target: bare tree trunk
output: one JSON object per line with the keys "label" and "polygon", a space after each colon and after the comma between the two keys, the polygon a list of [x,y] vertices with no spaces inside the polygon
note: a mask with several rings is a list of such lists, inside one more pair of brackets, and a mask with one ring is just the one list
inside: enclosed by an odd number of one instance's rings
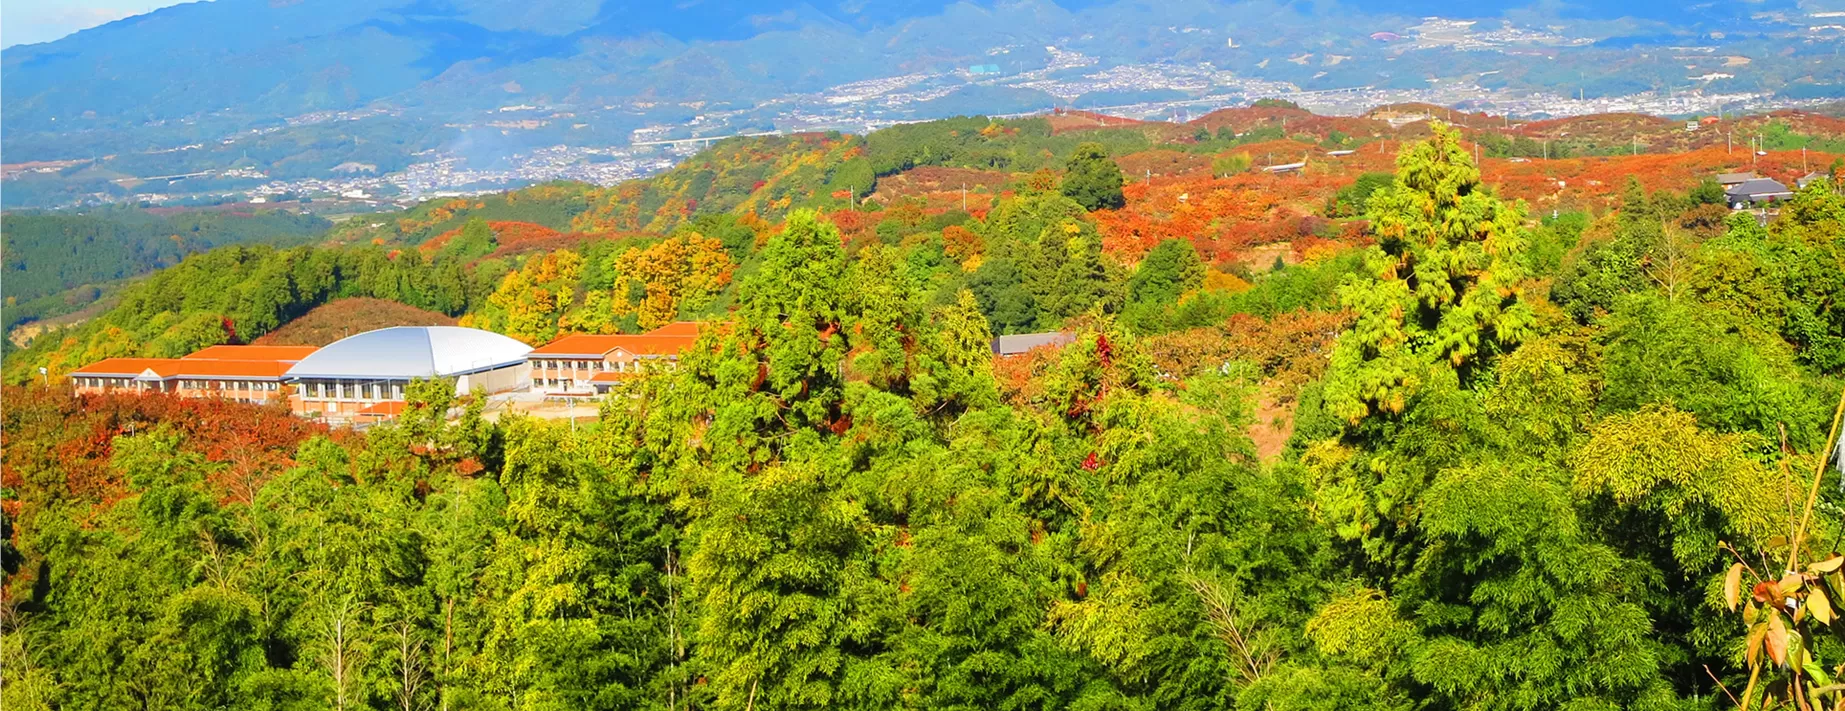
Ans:
{"label": "bare tree trunk", "polygon": [[352,617],[355,610],[350,598],[342,600],[329,623],[326,656],[325,660],[334,686],[334,711],[345,711],[349,706],[355,668],[357,663],[356,655],[350,648],[354,631],[354,621]]}
{"label": "bare tree trunk", "polygon": [[416,628],[409,620],[400,620],[396,625],[400,682],[399,695],[399,706],[402,711],[414,711],[423,705],[417,703],[418,693],[427,677],[421,658],[423,647],[423,640],[415,634]]}
{"label": "bare tree trunk", "polygon": [[679,691],[678,668],[685,652],[679,634],[677,623],[679,603],[675,578],[677,573],[674,548],[669,544],[666,551],[666,570],[668,599],[669,643],[671,647],[672,658],[671,662],[672,670],[668,687],[669,697],[668,711],[676,711],[676,701]]}
{"label": "bare tree trunk", "polygon": [[453,619],[454,601],[452,597],[444,600],[444,632],[441,687],[439,691],[442,711],[449,711],[449,698],[447,693],[446,684],[452,672],[451,659],[453,644]]}
{"label": "bare tree trunk", "polygon": [[1214,584],[1194,574],[1187,576],[1189,584],[1204,606],[1207,619],[1214,635],[1232,652],[1239,679],[1245,685],[1253,684],[1271,671],[1280,658],[1280,649],[1237,614],[1235,598]]}

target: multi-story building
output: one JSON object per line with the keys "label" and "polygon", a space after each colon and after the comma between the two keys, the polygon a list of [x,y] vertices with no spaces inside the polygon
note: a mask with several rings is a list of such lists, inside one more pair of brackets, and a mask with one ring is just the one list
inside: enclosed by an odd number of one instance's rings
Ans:
{"label": "multi-story building", "polygon": [[528,357],[533,390],[551,396],[589,396],[608,392],[611,387],[647,371],[674,368],[681,353],[697,339],[699,324],[691,322],[678,322],[638,335],[571,334],[532,350]]}
{"label": "multi-story building", "polygon": [[394,327],[357,334],[320,348],[308,346],[213,346],[181,358],[111,358],[80,368],[68,375],[79,394],[125,390],[169,393],[187,397],[216,397],[253,402],[284,401],[296,414],[338,421],[366,421],[393,417],[401,412],[408,382],[418,379],[451,379],[459,395],[480,388],[491,394],[524,388],[528,382],[526,359],[530,346],[505,336],[476,329],[453,327]]}
{"label": "multi-story building", "polygon": [[223,345],[210,347],[182,358],[110,358],[78,369],[69,375],[78,393],[99,393],[114,390],[165,392],[190,397],[220,397],[251,402],[265,402],[282,397],[284,378],[292,366],[316,350],[310,346],[244,346]]}

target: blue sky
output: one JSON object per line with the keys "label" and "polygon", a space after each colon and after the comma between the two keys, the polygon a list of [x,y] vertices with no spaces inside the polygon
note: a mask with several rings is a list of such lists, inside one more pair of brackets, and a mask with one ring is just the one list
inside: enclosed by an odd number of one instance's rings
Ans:
{"label": "blue sky", "polygon": [[0,46],[50,41],[80,30],[132,15],[142,14],[157,8],[177,4],[185,0],[4,0],[0,5]]}

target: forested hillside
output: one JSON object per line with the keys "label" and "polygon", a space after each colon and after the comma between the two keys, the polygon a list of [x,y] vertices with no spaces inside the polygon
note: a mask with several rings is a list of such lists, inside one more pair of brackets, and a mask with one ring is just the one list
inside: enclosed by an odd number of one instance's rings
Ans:
{"label": "forested hillside", "polygon": [[[1845,196],[1818,180],[1764,225],[1748,212],[1710,221],[1697,196],[1629,184],[1614,211],[1544,216],[1494,192],[1455,133],[1440,126],[1353,204],[1364,224],[1258,271],[1171,238],[1142,251],[1104,248],[1103,226],[1146,196],[1114,191],[1098,150],[1075,149],[1061,175],[1022,183],[981,216],[896,205],[872,212],[793,209],[783,219],[697,214],[665,237],[627,237],[497,259],[494,227],[474,219],[431,249],[233,247],[194,257],[125,295],[119,312],[8,362],[8,377],[122,350],[161,353],[262,332],[337,294],[402,300],[535,341],[560,331],[625,328],[692,314],[712,317],[676,372],[654,372],[589,424],[482,417],[483,401],[420,385],[402,419],[361,432],[325,430],[262,407],[150,397],[72,397],[59,388],[8,385],[4,420],[8,531],[3,702],[8,708],[783,709],[1618,709],[1819,708],[1839,704],[1845,652],[1836,615],[1845,492],[1829,458],[1845,399]],[[987,341],[996,330],[1059,327],[1076,334],[1068,347],[995,363]],[[1292,428],[1268,448],[1258,438],[1281,411]]]}
{"label": "forested hillside", "polygon": [[[172,266],[188,255],[220,246],[251,243],[291,245],[323,234],[332,224],[315,216],[273,209],[239,213],[224,211],[186,211],[163,216],[135,208],[110,208],[87,213],[11,212],[0,221],[4,242],[4,278],[6,289],[4,329],[19,323],[58,314],[94,300],[111,282]],[[64,293],[81,287],[83,293]]]}

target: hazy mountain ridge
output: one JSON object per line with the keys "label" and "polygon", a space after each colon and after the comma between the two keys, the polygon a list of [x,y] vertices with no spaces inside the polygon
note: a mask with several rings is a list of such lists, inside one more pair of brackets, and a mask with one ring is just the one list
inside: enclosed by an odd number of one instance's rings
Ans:
{"label": "hazy mountain ridge", "polygon": [[[1455,10],[1363,0],[1347,3],[1073,0],[683,2],[669,5],[611,0],[420,0],[380,4],[348,0],[219,0],[170,7],[41,44],[0,52],[0,118],[8,128],[0,142],[9,162],[123,158],[96,172],[29,185],[9,182],[8,206],[54,206],[128,199],[145,192],[110,187],[152,176],[214,172],[171,192],[188,195],[246,192],[265,181],[327,176],[338,164],[359,163],[397,171],[428,151],[492,161],[549,146],[625,146],[636,129],[666,127],[674,137],[767,131],[845,130],[960,114],[1038,112],[1060,104],[1093,107],[1135,97],[1220,98],[1199,112],[1262,96],[1363,87],[1402,93],[1455,86],[1448,96],[1378,96],[1370,104],[1412,100],[1457,103],[1490,92],[1596,97],[1681,92],[1813,98],[1845,94],[1845,67],[1799,21],[1807,10],[1789,0],[1684,8],[1654,1],[1619,5],[1620,19],[1593,4],[1492,2]],[[1165,68],[1194,77],[1124,90]],[[1647,47],[1691,45],[1708,61],[1692,61]],[[1437,11],[1483,18],[1472,24],[1425,17]],[[1129,73],[1115,81],[1093,79],[1118,68]]]}
{"label": "hazy mountain ridge", "polygon": [[[1013,2],[695,2],[670,5],[610,0],[549,0],[531,3],[496,0],[419,0],[394,7],[350,0],[311,0],[287,4],[253,0],[219,0],[171,7],[88,30],[51,43],[5,50],[5,120],[14,131],[70,130],[55,121],[84,121],[83,127],[117,127],[215,112],[278,117],[311,111],[348,109],[412,91],[464,63],[517,81],[552,70],[568,87],[602,98],[669,90],[680,76],[670,72],[674,58],[720,57],[726,70],[749,73],[748,82],[766,94],[815,90],[831,83],[885,75],[919,64],[960,65],[978,58],[994,44],[1039,44],[1067,34],[1110,33],[1125,57],[1171,59],[1204,46],[1200,42],[1162,43],[1149,36],[1180,24],[1238,32],[1243,18],[1267,25],[1334,16],[1361,23],[1417,14],[1369,0],[1345,6],[1265,3]],[[1460,12],[1496,17],[1515,5],[1489,2]],[[638,40],[660,50],[633,55],[605,51]],[[1658,15],[1665,3],[1637,3],[1622,9],[1642,17]],[[1330,38],[1361,30],[1343,23],[1312,32]],[[1705,18],[1689,13],[1686,29],[1699,30]],[[1585,6],[1560,5],[1559,14],[1587,13]],[[807,71],[763,71],[773,65],[803,66]],[[1770,3],[1749,6],[1759,12],[1784,3]]]}

